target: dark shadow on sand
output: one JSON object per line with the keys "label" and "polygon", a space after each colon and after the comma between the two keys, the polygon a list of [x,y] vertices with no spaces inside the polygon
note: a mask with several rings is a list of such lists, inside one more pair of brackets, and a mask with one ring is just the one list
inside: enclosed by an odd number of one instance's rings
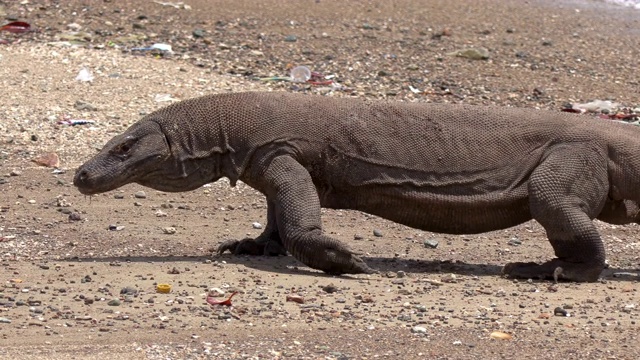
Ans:
{"label": "dark shadow on sand", "polygon": [[[185,262],[204,263],[208,260],[241,265],[257,270],[290,275],[301,274],[322,277],[334,277],[327,274],[307,268],[290,256],[267,257],[263,256],[236,256],[229,254],[209,256],[132,256],[80,258],[76,257],[63,259],[63,261],[74,262],[108,262],[116,266],[128,263],[153,263],[166,264],[174,262]],[[383,273],[403,271],[409,274],[440,275],[450,273],[466,276],[502,276],[502,265],[478,264],[469,263],[458,261],[454,262],[448,261],[407,259],[379,257],[364,257],[363,259],[373,268]],[[601,278],[606,280],[617,281],[640,281],[640,275],[637,270],[609,268],[603,271]],[[349,274],[344,277],[351,277]]]}

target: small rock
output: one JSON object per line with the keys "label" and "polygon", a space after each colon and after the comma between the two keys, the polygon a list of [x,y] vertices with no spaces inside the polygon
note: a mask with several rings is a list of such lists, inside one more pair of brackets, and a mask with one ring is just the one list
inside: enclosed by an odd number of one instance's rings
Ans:
{"label": "small rock", "polygon": [[503,332],[497,331],[495,331],[490,334],[491,339],[492,338],[495,339],[504,340],[508,340],[512,339],[512,335]]}
{"label": "small rock", "polygon": [[297,36],[293,35],[289,35],[285,37],[284,41],[287,42],[296,42],[297,40]]}
{"label": "small rock", "polygon": [[222,297],[225,293],[225,291],[219,288],[211,288],[209,291],[208,295],[212,297]]}
{"label": "small rock", "polygon": [[411,329],[412,333],[425,334],[427,331],[428,330],[424,327],[420,326],[415,326]]}
{"label": "small rock", "polygon": [[12,170],[9,175],[12,176],[20,176],[22,173],[20,171],[16,170]]}
{"label": "small rock", "polygon": [[194,38],[203,38],[205,35],[205,30],[201,29],[197,29],[193,30],[192,34]]}
{"label": "small rock", "polygon": [[262,229],[263,225],[258,222],[253,222],[252,225],[253,228],[256,229]]}
{"label": "small rock", "polygon": [[397,277],[400,278],[404,278],[406,276],[406,272],[404,271],[398,271],[397,273]]}
{"label": "small rock", "polygon": [[486,60],[490,58],[490,55],[487,49],[481,48],[467,48],[459,50],[447,54],[451,56],[461,57],[473,60]]}
{"label": "small rock", "polygon": [[77,213],[73,212],[74,213],[69,214],[69,220],[72,221],[81,221],[82,219],[81,215]]}
{"label": "small rock", "polygon": [[127,287],[122,288],[120,292],[121,295],[128,295],[133,296],[137,295],[138,291],[136,288],[131,287],[127,286]]}
{"label": "small rock", "polygon": [[74,105],[75,108],[80,111],[96,111],[99,109],[98,108],[91,104],[83,101],[81,100],[77,100]]}
{"label": "small rock", "polygon": [[176,228],[172,227],[163,227],[162,230],[164,234],[176,234],[177,231]]}
{"label": "small rock", "polygon": [[287,295],[286,297],[286,301],[289,302],[295,302],[301,304],[302,304],[305,302],[303,297],[299,295],[295,295]]}
{"label": "small rock", "polygon": [[72,31],[80,31],[82,27],[77,23],[69,23],[71,24],[67,24],[67,28]]}
{"label": "small rock", "polygon": [[35,163],[38,165],[42,166],[55,168],[60,166],[60,161],[58,156],[56,153],[50,152],[52,153],[46,153],[39,156],[31,160]]}
{"label": "small rock", "polygon": [[437,240],[432,239],[428,239],[426,240],[425,240],[423,244],[424,244],[425,248],[430,248],[434,249],[438,247],[439,243]]}
{"label": "small rock", "polygon": [[442,275],[441,281],[447,283],[457,283],[458,281],[457,276],[454,274],[447,274],[443,276]]}
{"label": "small rock", "polygon": [[114,299],[110,301],[107,304],[107,305],[112,306],[119,306],[121,305],[121,301],[118,299]]}
{"label": "small rock", "polygon": [[120,231],[124,229],[126,227],[122,226],[119,226],[111,224],[110,226],[109,224],[108,230],[113,231]]}
{"label": "small rock", "polygon": [[120,193],[116,193],[115,195],[114,193],[114,199],[124,199],[124,194]]}
{"label": "small rock", "polygon": [[518,246],[522,244],[522,242],[518,237],[514,237],[510,239],[507,244],[511,246]]}
{"label": "small rock", "polygon": [[383,235],[381,231],[377,229],[374,229],[373,232],[374,236],[378,237],[382,237]]}
{"label": "small rock", "polygon": [[363,236],[359,234],[355,234],[354,236],[354,240],[362,240],[363,238]]}
{"label": "small rock", "polygon": [[144,199],[148,196],[146,194],[143,190],[139,191],[134,194],[135,198]]}
{"label": "small rock", "polygon": [[569,313],[564,309],[560,307],[556,307],[554,310],[554,315],[557,316],[561,316],[565,317],[569,316]]}
{"label": "small rock", "polygon": [[156,216],[159,217],[167,217],[168,214],[167,213],[160,210],[157,210],[155,213]]}
{"label": "small rock", "polygon": [[0,317],[0,323],[4,323],[8,324],[11,323],[11,319],[3,317]]}
{"label": "small rock", "polygon": [[323,286],[322,285],[322,290],[327,293],[334,293],[338,291],[338,289],[332,282],[331,284]]}

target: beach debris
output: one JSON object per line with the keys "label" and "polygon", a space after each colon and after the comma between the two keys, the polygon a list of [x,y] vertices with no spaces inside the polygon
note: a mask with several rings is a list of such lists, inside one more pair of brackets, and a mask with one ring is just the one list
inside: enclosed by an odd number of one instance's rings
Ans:
{"label": "beach debris", "polygon": [[566,104],[561,111],[580,114],[593,114],[602,119],[612,120],[639,125],[638,120],[640,120],[640,108],[635,108],[625,107],[618,103],[607,100],[592,100],[594,101],[583,103],[574,103]]}
{"label": "beach debris", "polygon": [[154,101],[157,102],[168,102],[179,101],[179,99],[175,98],[170,94],[156,94],[154,97]]}
{"label": "beach debris", "polygon": [[213,306],[219,305],[222,306],[232,306],[231,299],[232,297],[238,293],[239,292],[232,292],[230,296],[226,299],[224,300],[216,300],[213,294],[208,294],[206,301],[209,304]]}
{"label": "beach debris", "polygon": [[295,82],[300,83],[306,82],[311,79],[312,72],[311,71],[308,67],[304,66],[297,66],[292,69],[290,73],[291,79],[291,81]]}
{"label": "beach debris", "polygon": [[608,100],[595,100],[590,102],[584,103],[574,103],[569,105],[571,106],[566,107],[564,111],[582,113],[586,112],[597,113],[602,113],[604,112],[609,113],[617,110],[621,105]]}
{"label": "beach debris", "polygon": [[153,2],[162,6],[169,6],[179,9],[191,10],[191,6],[186,4],[183,2],[169,2],[155,1]]}
{"label": "beach debris", "polygon": [[31,31],[31,26],[29,23],[20,21],[15,21],[4,25],[0,27],[0,31],[5,31],[13,33],[23,33]]}
{"label": "beach debris", "polygon": [[132,48],[131,51],[150,51],[157,50],[163,52],[169,53],[173,53],[172,46],[168,44],[164,43],[155,43],[150,46],[146,47],[140,47]]}
{"label": "beach debris", "polygon": [[504,340],[508,340],[512,339],[512,335],[503,332],[497,331],[495,331],[490,334],[490,338]]}
{"label": "beach debris", "polygon": [[92,82],[94,78],[93,75],[87,68],[83,67],[79,72],[75,80],[83,82]]}
{"label": "beach debris", "polygon": [[92,120],[80,119],[64,119],[57,122],[58,125],[66,125],[71,126],[82,125],[93,124],[96,122]]}

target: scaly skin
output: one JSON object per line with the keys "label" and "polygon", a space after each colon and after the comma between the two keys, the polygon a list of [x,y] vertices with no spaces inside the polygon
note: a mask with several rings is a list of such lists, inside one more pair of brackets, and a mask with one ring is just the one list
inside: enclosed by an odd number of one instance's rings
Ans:
{"label": "scaly skin", "polygon": [[576,281],[596,281],[605,265],[604,245],[591,219],[618,224],[638,222],[640,167],[640,129],[628,125],[593,120],[583,116],[537,110],[436,104],[368,101],[281,93],[241,93],[214,95],[183,101],[151,113],[106,144],[102,151],[78,169],[73,183],[84,195],[105,192],[133,182],[159,190],[175,192],[192,190],[225,176],[234,186],[239,179],[263,193],[268,201],[268,224],[259,238],[223,243],[218,250],[254,254],[282,254],[287,251],[306,265],[333,274],[374,272],[348,246],[322,233],[320,207],[359,210],[422,230],[455,234],[469,234],[507,228],[534,218],[543,225],[557,257],[543,264],[519,263],[505,265],[504,273],[516,277],[555,277]]}

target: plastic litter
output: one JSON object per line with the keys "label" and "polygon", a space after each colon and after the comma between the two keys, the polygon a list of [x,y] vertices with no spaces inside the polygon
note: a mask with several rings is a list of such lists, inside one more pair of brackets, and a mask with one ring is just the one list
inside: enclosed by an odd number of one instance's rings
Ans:
{"label": "plastic litter", "polygon": [[16,22],[11,22],[7,24],[0,27],[0,31],[5,31],[13,33],[23,33],[31,31],[31,26],[29,23],[18,21],[14,21]]}
{"label": "plastic litter", "polygon": [[294,82],[301,83],[306,82],[311,79],[312,73],[310,69],[308,67],[304,66],[297,66],[292,69],[290,73],[291,79]]}
{"label": "plastic litter", "polygon": [[156,289],[158,293],[170,293],[172,288],[170,284],[158,284]]}
{"label": "plastic litter", "polygon": [[154,3],[164,6],[169,6],[179,9],[191,10],[191,6],[186,4],[183,2],[170,2],[154,1]]}
{"label": "plastic litter", "polygon": [[577,110],[581,112],[601,112],[605,111],[607,112],[611,112],[619,108],[620,104],[607,100],[596,100],[586,103],[573,103],[571,109]]}
{"label": "plastic litter", "polygon": [[91,120],[81,119],[70,119],[68,120],[62,120],[57,122],[57,124],[62,125],[74,126],[78,125],[95,124],[95,121]]}
{"label": "plastic litter", "polygon": [[86,68],[82,68],[79,72],[76,78],[77,81],[86,82],[92,82],[94,78],[92,73]]}
{"label": "plastic litter", "polygon": [[156,50],[165,52],[169,53],[173,53],[171,45],[163,43],[156,43],[148,47],[143,47],[133,48],[130,50],[135,51],[149,51]]}

